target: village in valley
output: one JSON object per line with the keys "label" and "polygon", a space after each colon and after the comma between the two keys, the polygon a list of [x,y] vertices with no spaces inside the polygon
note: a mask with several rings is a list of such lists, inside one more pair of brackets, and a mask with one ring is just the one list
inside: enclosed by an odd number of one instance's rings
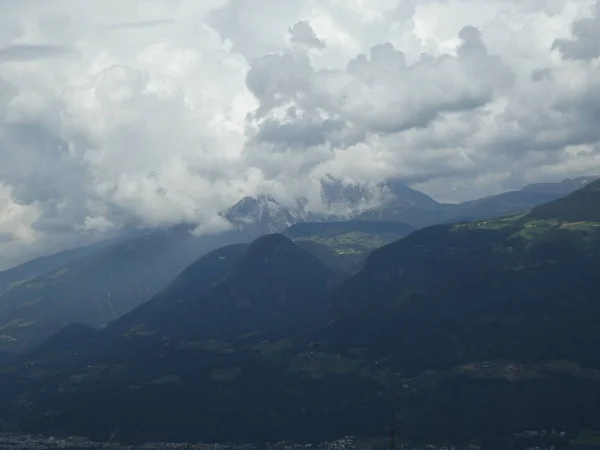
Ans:
{"label": "village in valley", "polygon": [[85,450],[489,450],[555,450],[572,449],[583,450],[599,448],[594,433],[587,431],[569,439],[566,432],[554,430],[529,430],[509,438],[501,438],[461,444],[439,444],[407,442],[390,435],[384,438],[360,439],[349,436],[336,440],[319,444],[303,443],[279,442],[260,445],[248,444],[216,443],[211,444],[193,443],[148,442],[141,444],[128,444],[116,442],[95,442],[83,437],[55,438],[21,434],[0,434],[0,450],[48,450],[52,449]]}

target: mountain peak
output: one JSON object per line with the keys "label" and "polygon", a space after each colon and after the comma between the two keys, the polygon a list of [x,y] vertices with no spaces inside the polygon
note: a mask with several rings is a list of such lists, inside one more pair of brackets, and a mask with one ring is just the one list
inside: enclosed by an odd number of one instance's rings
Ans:
{"label": "mountain peak", "polygon": [[273,234],[259,238],[252,243],[246,252],[232,269],[227,282],[228,286],[235,287],[236,292],[245,292],[247,297],[260,300],[260,304],[278,309],[282,306],[281,302],[286,304],[285,309],[300,310],[304,308],[310,310],[321,309],[320,301],[323,294],[339,281],[337,274],[314,255],[301,248],[288,238],[280,234]]}
{"label": "mountain peak", "polygon": [[281,234],[273,234],[260,237],[253,242],[232,272],[231,278],[245,277],[267,279],[276,283],[279,277],[291,271],[295,273],[297,278],[304,278],[305,273],[321,272],[330,274],[330,270],[318,258],[297,246],[292,240]]}
{"label": "mountain peak", "polygon": [[396,205],[409,206],[413,207],[434,208],[440,205],[438,202],[426,194],[411,188],[398,178],[391,178],[378,185],[383,194],[383,199],[385,203],[392,203]]}
{"label": "mountain peak", "polygon": [[573,222],[600,222],[600,180],[585,183],[584,187],[567,196],[539,206],[532,210],[531,217],[539,219],[555,219]]}
{"label": "mountain peak", "polygon": [[[328,291],[340,281],[334,272],[314,256],[300,248],[283,235],[274,234],[261,237],[252,243],[244,254],[234,263],[226,276],[217,284],[205,292],[181,302],[170,302],[171,306],[162,310],[160,316],[155,314],[141,321],[151,329],[158,330],[161,335],[189,342],[210,337],[224,339],[250,332],[260,332],[262,336],[272,333],[285,334],[295,327],[301,329],[307,320],[317,318],[327,306],[323,299]],[[187,280],[187,291],[193,291],[193,280]]]}
{"label": "mountain peak", "polygon": [[274,198],[262,195],[257,197],[247,196],[243,198],[227,210],[225,214],[227,219],[234,223],[242,221],[254,222],[259,221],[262,215],[272,210],[276,211],[282,207]]}
{"label": "mountain peak", "polygon": [[330,175],[321,180],[321,194],[324,202],[330,207],[337,205],[344,205],[354,211],[378,204],[392,204],[400,206],[422,207],[428,209],[438,207],[439,203],[427,195],[411,188],[398,177],[393,177],[379,183],[375,184],[353,182],[347,183]]}
{"label": "mountain peak", "polygon": [[303,201],[298,200],[296,205],[289,207],[283,205],[273,198],[265,195],[255,196],[257,197],[246,196],[226,211],[223,215],[229,222],[238,227],[256,227],[260,233],[272,233],[281,231],[293,224],[303,220],[306,216],[305,205]]}
{"label": "mountain peak", "polygon": [[273,252],[282,252],[289,253],[297,249],[296,245],[287,237],[282,234],[277,233],[263,236],[260,237],[251,243],[246,254],[247,255],[251,255],[252,253]]}

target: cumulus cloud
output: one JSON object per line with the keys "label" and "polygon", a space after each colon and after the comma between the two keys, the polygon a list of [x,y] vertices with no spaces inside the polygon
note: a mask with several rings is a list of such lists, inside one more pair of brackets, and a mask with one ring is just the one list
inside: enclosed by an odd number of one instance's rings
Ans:
{"label": "cumulus cloud", "polygon": [[[489,55],[478,29],[468,25],[458,32],[454,54],[420,55],[413,63],[408,63],[406,55],[388,42],[371,47],[368,54],[359,54],[340,69],[315,69],[308,52],[293,48],[257,59],[252,64],[247,77],[247,86],[260,102],[259,108],[249,116],[247,149],[248,161],[263,170],[270,179],[278,179],[289,188],[289,179],[297,179],[310,172],[323,176],[327,173],[343,178],[354,174],[363,181],[394,175],[400,166],[400,161],[389,160],[378,168],[369,166],[368,160],[383,156],[382,150],[398,157],[391,152],[400,149],[380,144],[414,134],[431,134],[436,121],[447,120],[445,116],[476,112],[512,86],[515,75],[499,56]],[[440,168],[445,162],[431,160],[420,164],[427,174],[415,174],[405,167],[404,178],[440,176],[443,171],[462,175],[456,169]],[[343,162],[352,154],[352,162],[359,167],[350,168]],[[424,151],[423,147],[404,153],[404,158],[413,158],[412,152]],[[314,189],[308,198],[319,199]]]}
{"label": "cumulus cloud", "polygon": [[572,26],[572,38],[559,38],[553,43],[553,48],[559,51],[565,59],[582,60],[594,59],[600,57],[600,47],[598,44],[600,41],[600,2],[597,2],[593,9],[592,16],[580,19],[574,22]]}
{"label": "cumulus cloud", "polygon": [[246,194],[267,194],[292,205],[299,196],[307,199],[309,208],[321,208],[321,181],[330,174],[347,182],[375,183],[393,175],[441,200],[458,201],[513,188],[525,183],[600,172],[600,133],[598,129],[600,70],[599,2],[588,0],[401,0],[343,1],[213,0],[99,1],[60,0],[42,3],[26,0],[0,0],[0,268],[38,254],[97,239],[130,227],[164,225],[184,221],[204,224],[195,232],[211,232],[225,226],[217,214]]}

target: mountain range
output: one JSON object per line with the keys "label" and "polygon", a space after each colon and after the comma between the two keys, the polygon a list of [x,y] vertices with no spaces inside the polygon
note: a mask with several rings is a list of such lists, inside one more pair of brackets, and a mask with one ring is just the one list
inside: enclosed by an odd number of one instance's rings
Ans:
{"label": "mountain range", "polygon": [[307,210],[307,200],[299,198],[293,205],[284,205],[269,196],[245,197],[222,215],[237,227],[254,230],[256,234],[262,234],[280,232],[297,223],[334,221],[355,219],[366,221],[394,221],[406,223],[416,229],[442,223],[494,218],[529,211],[536,206],[567,195],[597,179],[597,176],[586,176],[554,183],[539,183],[527,185],[520,189],[457,204],[438,202],[424,193],[414,190],[395,178],[373,185],[368,185],[355,183],[346,184],[332,177],[325,178],[322,182],[321,195],[323,204],[327,206],[327,212],[315,213]]}
{"label": "mountain range", "polygon": [[527,186],[520,190],[461,204],[442,204],[394,179],[375,185],[349,184],[328,176],[322,183],[322,200],[328,207],[328,214],[307,211],[307,202],[300,198],[292,205],[285,206],[269,196],[246,197],[221,214],[231,225],[231,229],[217,234],[198,236],[193,232],[195,224],[181,225],[168,229],[144,229],[89,246],[70,250],[38,259],[6,271],[0,271],[0,352],[21,352],[32,348],[69,323],[78,323],[95,327],[102,327],[143,303],[162,290],[191,263],[206,253],[226,245],[248,242],[264,234],[284,232],[303,248],[316,255],[328,265],[345,274],[357,272],[369,251],[403,237],[416,229],[438,223],[490,218],[526,211],[537,205],[564,195],[595,178],[589,177]]}
{"label": "mountain range", "polygon": [[504,217],[430,226],[372,251],[351,275],[341,272],[301,246],[301,236],[339,236],[357,229],[380,232],[379,224],[299,225],[282,234],[265,235],[248,244],[228,246],[207,254],[180,274],[167,289],[100,331],[78,325],[66,327],[25,356],[0,370],[0,415],[25,431],[62,435],[116,436],[124,440],[185,440],[263,442],[281,440],[323,440],[348,435],[382,435],[392,416],[403,438],[457,441],[496,436],[509,436],[529,430],[563,430],[571,436],[596,427],[600,411],[600,287],[594,275],[600,263],[600,181],[592,181],[566,197],[534,207],[532,211]]}

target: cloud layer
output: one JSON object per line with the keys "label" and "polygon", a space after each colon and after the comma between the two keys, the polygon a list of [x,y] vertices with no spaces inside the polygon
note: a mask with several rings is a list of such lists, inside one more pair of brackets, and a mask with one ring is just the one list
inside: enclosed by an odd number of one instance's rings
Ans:
{"label": "cloud layer", "polygon": [[214,222],[215,214],[247,194],[268,193],[286,201],[302,194],[318,209],[320,179],[328,174],[350,180],[376,181],[395,175],[441,200],[458,201],[517,187],[526,183],[600,172],[600,2],[584,0],[344,0],[253,0],[204,0],[100,1],[58,0],[41,4],[32,0],[0,0],[0,268],[43,252],[84,242],[130,226],[167,224],[183,220]]}

